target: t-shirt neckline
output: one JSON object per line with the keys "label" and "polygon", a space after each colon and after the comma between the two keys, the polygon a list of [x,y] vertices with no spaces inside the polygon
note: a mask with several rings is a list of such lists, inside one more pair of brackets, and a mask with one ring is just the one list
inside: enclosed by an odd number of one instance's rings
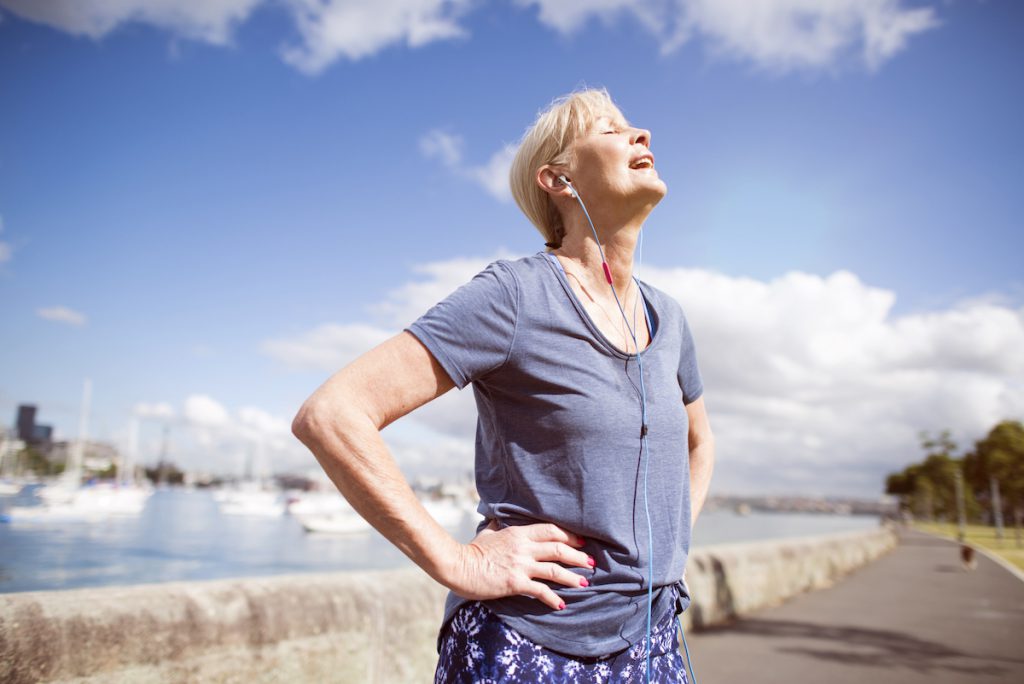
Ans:
{"label": "t-shirt neckline", "polygon": [[[633,353],[628,354],[614,345],[596,325],[570,285],[560,263],[552,263],[557,257],[549,252],[541,251],[537,252],[548,264],[587,326],[600,342],[613,353],[621,358],[635,359],[638,355]],[[645,356],[658,342],[662,336],[660,316],[652,303],[652,299],[645,290],[645,284],[634,276],[647,305],[647,309],[651,317],[650,326],[652,332],[650,341],[646,348],[639,352]]]}

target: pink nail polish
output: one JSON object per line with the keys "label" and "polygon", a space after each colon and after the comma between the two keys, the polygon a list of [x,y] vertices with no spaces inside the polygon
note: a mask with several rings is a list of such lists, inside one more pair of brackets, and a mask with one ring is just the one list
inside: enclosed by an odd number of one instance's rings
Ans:
{"label": "pink nail polish", "polygon": [[580,586],[583,587],[588,587],[589,583],[587,579],[585,578],[581,578],[580,581]]}
{"label": "pink nail polish", "polygon": [[588,556],[588,563],[591,567],[595,567],[596,563],[594,559],[593,558]]}
{"label": "pink nail polish", "polygon": [[565,603],[563,602],[562,601],[559,605],[558,610],[563,610],[565,607]]}

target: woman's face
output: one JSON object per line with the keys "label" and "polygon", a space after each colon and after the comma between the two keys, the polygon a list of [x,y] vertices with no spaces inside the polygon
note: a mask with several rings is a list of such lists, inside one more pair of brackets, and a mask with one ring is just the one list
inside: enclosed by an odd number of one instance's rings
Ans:
{"label": "woman's face", "polygon": [[630,126],[618,111],[610,111],[597,119],[588,133],[574,142],[575,156],[567,176],[588,206],[592,200],[604,204],[611,201],[632,203],[636,201],[653,206],[667,193],[667,187],[658,175],[650,149],[651,132]]}

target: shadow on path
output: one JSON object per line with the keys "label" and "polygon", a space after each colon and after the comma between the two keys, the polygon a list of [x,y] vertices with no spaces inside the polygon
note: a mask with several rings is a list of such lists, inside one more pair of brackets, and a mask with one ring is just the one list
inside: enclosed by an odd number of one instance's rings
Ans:
{"label": "shadow on path", "polygon": [[[701,630],[701,635],[727,634],[773,640],[783,638],[822,641],[821,647],[777,646],[776,651],[809,657],[826,663],[845,664],[883,668],[907,668],[925,674],[938,670],[958,672],[967,675],[998,676],[1007,670],[994,663],[1023,664],[1024,658],[1009,658],[996,654],[973,653],[954,649],[937,642],[921,639],[909,634],[896,631],[847,626],[827,625],[805,622],[746,618],[733,623]],[[828,647],[841,644],[843,651]],[[853,653],[848,649],[862,649],[861,653]],[[958,658],[969,662],[954,662]]]}

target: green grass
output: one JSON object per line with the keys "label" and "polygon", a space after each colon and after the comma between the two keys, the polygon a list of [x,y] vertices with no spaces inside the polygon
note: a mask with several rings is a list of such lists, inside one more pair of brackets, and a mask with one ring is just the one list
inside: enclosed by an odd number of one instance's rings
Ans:
{"label": "green grass", "polygon": [[[1004,526],[1004,537],[1002,541],[996,539],[996,527],[981,525],[967,525],[965,529],[966,541],[972,545],[984,548],[988,551],[1001,557],[1024,571],[1024,543],[1018,544],[1016,536],[1016,529],[1012,526]],[[956,540],[958,536],[958,526],[954,523],[933,523],[916,521],[912,526],[923,531],[947,537]]]}

